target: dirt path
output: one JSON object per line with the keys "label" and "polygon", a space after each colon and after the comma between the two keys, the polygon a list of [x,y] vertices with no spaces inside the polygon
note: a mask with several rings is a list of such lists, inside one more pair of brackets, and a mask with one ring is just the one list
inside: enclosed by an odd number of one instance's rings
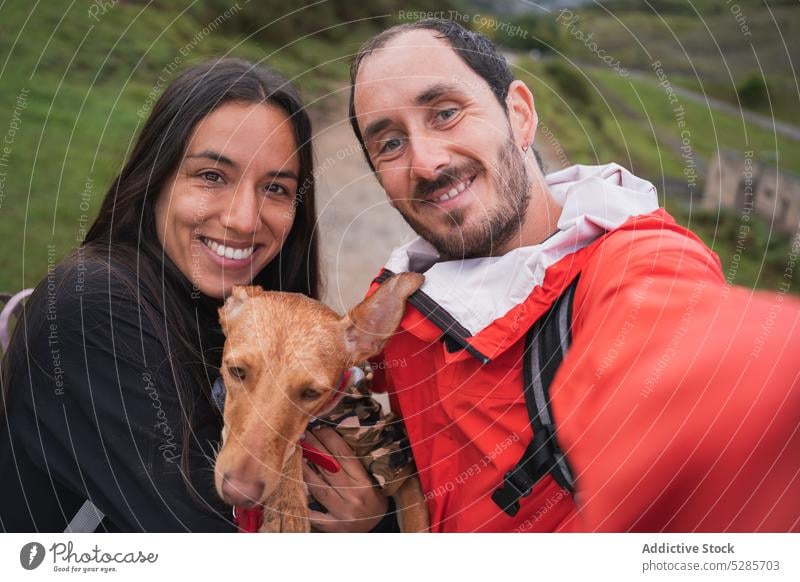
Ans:
{"label": "dirt path", "polygon": [[394,248],[412,239],[414,234],[388,202],[384,192],[375,179],[365,161],[343,112],[332,121],[315,121],[315,153],[317,184],[317,205],[321,255],[325,286],[324,302],[340,312],[344,312],[361,300],[372,279],[376,276]]}

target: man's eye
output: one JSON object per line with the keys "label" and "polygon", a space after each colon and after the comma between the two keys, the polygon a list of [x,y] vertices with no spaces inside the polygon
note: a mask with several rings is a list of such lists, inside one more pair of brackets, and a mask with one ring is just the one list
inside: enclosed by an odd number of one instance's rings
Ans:
{"label": "man's eye", "polygon": [[453,118],[457,114],[458,110],[455,108],[449,108],[441,110],[436,114],[438,118],[443,121],[447,121]]}
{"label": "man's eye", "polygon": [[231,375],[233,377],[241,381],[245,380],[246,376],[246,372],[244,368],[238,367],[228,367],[228,371]]}
{"label": "man's eye", "polygon": [[402,140],[399,138],[390,138],[383,141],[383,144],[379,151],[382,153],[389,153],[394,151],[402,145]]}

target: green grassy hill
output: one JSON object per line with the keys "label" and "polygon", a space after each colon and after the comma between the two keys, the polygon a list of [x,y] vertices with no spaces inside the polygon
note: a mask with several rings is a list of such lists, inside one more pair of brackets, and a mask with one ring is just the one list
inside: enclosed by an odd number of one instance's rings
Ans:
{"label": "green grassy hill", "polygon": [[[796,73],[800,58],[800,40],[794,32],[800,25],[800,7],[795,0],[741,0],[731,1],[709,0],[605,0],[598,3],[588,1],[581,6],[538,11],[531,9],[520,15],[507,17],[511,26],[520,25],[527,34],[508,34],[502,26],[498,31],[486,30],[499,42],[510,48],[521,50],[535,49],[567,57],[591,65],[601,64],[599,53],[630,70],[650,71],[653,62],[659,61],[674,83],[745,108],[792,123],[798,123],[797,105],[800,94]],[[757,79],[757,91],[752,90]]]}

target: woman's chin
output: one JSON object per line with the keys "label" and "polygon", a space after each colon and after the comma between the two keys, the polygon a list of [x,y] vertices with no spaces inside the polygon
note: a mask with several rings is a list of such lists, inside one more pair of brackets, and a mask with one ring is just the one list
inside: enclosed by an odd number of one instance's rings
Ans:
{"label": "woman's chin", "polygon": [[[266,266],[264,259],[265,254],[262,248],[258,248],[254,256],[242,261],[216,257],[206,257],[207,263],[201,264],[198,270],[196,263],[190,278],[193,284],[194,291],[215,299],[226,299],[230,294],[234,286],[245,286],[253,284],[253,280]],[[221,265],[220,261],[226,263]]]}
{"label": "woman's chin", "polygon": [[219,300],[227,298],[231,293],[234,286],[241,285],[248,285],[252,284],[252,279],[242,279],[241,281],[229,278],[227,278],[223,281],[221,280],[213,281],[207,278],[199,285],[196,280],[193,287],[195,291],[210,298]]}

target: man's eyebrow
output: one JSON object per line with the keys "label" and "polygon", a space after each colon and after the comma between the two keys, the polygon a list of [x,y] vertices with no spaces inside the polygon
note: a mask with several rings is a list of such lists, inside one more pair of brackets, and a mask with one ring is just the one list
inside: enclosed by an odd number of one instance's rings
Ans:
{"label": "man's eyebrow", "polygon": [[212,150],[205,150],[195,154],[190,154],[185,157],[190,158],[200,158],[209,159],[216,162],[236,168],[238,166],[234,161],[220,153]]}
{"label": "man's eyebrow", "polygon": [[418,94],[414,101],[417,106],[425,105],[445,94],[455,92],[460,92],[459,86],[448,83],[438,83],[423,91],[422,93]]}
{"label": "man's eyebrow", "polygon": [[391,124],[391,120],[385,117],[368,124],[364,132],[364,142],[370,142],[373,137],[385,129]]}

